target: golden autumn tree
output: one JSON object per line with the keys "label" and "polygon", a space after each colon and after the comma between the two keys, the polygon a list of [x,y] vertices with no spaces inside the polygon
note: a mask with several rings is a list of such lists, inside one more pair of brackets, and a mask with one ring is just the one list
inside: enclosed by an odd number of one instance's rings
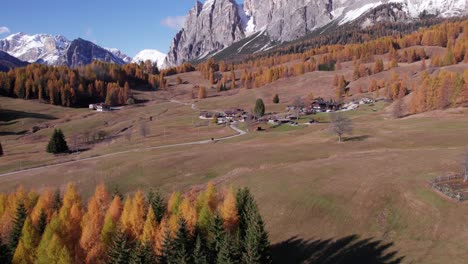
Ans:
{"label": "golden autumn tree", "polygon": [[127,196],[124,203],[120,219],[121,227],[124,232],[128,234],[130,234],[132,231],[132,222],[131,217],[132,219],[131,213],[132,209],[132,199],[128,194]]}
{"label": "golden autumn tree", "polygon": [[79,242],[86,255],[85,262],[88,263],[102,263],[105,255],[104,247],[101,240],[99,239],[104,223],[105,214],[110,202],[110,195],[103,184],[99,184],[96,189],[94,194],[89,201],[86,214],[84,215],[81,223],[82,229],[81,237]]}
{"label": "golden autumn tree", "polygon": [[39,264],[62,263],[72,263],[72,255],[59,234],[62,228],[60,222],[59,216],[56,213],[52,218],[44,233],[42,237],[39,245],[37,249],[37,257],[35,263]]}
{"label": "golden autumn tree", "polygon": [[157,236],[157,232],[158,228],[156,218],[153,210],[148,210],[148,211],[145,222],[143,228],[142,236],[141,237],[141,241],[145,243],[151,243],[155,240]]}
{"label": "golden autumn tree", "polygon": [[28,263],[34,263],[36,256],[36,249],[39,243],[40,239],[39,235],[29,216],[25,222],[23,227],[21,236],[20,240],[13,257],[12,262],[13,264]]}
{"label": "golden autumn tree", "polygon": [[197,213],[195,207],[192,203],[188,197],[184,197],[184,198],[181,203],[180,208],[181,215],[184,219],[186,222],[188,230],[193,234],[194,233],[197,221]]}
{"label": "golden autumn tree", "polygon": [[225,229],[231,232],[233,232],[237,226],[239,219],[236,201],[236,196],[233,188],[229,188],[226,192],[224,200],[220,210],[221,215],[224,221],[224,225]]}
{"label": "golden autumn tree", "polygon": [[141,190],[138,190],[135,194],[133,199],[132,201],[132,205],[130,213],[131,233],[133,237],[138,238],[140,238],[142,233],[145,221],[146,212],[146,208],[147,208],[144,196]]}
{"label": "golden autumn tree", "polygon": [[45,215],[46,217],[47,222],[50,221],[51,217],[54,212],[53,204],[54,206],[54,195],[52,190],[48,189],[47,188],[40,196],[36,204],[31,213],[31,217],[32,223],[36,226],[38,226],[39,222],[41,219],[41,215]]}
{"label": "golden autumn tree", "polygon": [[112,238],[115,232],[121,216],[123,208],[123,206],[119,196],[117,194],[112,201],[108,209],[107,210],[105,217],[104,222],[100,236],[100,239],[106,247],[110,246],[111,242],[112,242]]}
{"label": "golden autumn tree", "polygon": [[198,90],[198,99],[203,99],[207,97],[207,91],[205,87],[204,86],[200,86]]}
{"label": "golden autumn tree", "polygon": [[61,240],[67,248],[69,253],[72,258],[77,260],[82,258],[82,252],[79,244],[79,240],[81,235],[81,223],[83,215],[83,210],[81,202],[81,198],[78,193],[74,184],[69,184],[64,194],[63,200],[63,204],[60,210],[58,215],[59,219],[59,230],[57,230]]}

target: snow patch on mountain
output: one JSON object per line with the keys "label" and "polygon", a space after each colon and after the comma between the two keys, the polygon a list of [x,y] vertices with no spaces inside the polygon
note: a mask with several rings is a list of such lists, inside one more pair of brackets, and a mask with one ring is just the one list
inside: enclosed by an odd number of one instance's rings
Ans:
{"label": "snow patch on mountain", "polygon": [[339,22],[339,25],[342,25],[355,20],[368,11],[373,9],[374,8],[379,6],[383,4],[380,1],[376,3],[370,3],[363,6],[359,8],[352,10],[346,12],[343,19]]}
{"label": "snow patch on mountain", "polygon": [[35,62],[39,62],[51,65],[56,63],[70,44],[69,40],[63,36],[59,35],[55,36],[44,34],[28,35],[21,32],[19,33],[13,34],[1,40],[0,41],[0,50],[5,52],[21,60],[26,61],[31,63]]}
{"label": "snow patch on mountain", "polygon": [[133,58],[132,62],[136,63],[143,62],[147,60],[149,60],[153,62],[157,62],[158,67],[162,67],[163,64],[167,55],[157,50],[153,49],[146,49],[141,51]]}
{"label": "snow patch on mountain", "polygon": [[118,58],[122,59],[125,63],[129,63],[132,62],[132,58],[124,53],[118,49],[114,48],[103,48],[105,49],[112,53],[112,54]]}

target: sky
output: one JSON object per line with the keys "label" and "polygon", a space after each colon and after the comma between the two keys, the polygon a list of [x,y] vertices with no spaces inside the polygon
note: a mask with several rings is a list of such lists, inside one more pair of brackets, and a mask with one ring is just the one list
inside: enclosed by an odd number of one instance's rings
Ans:
{"label": "sky", "polygon": [[167,54],[172,40],[183,24],[184,17],[195,4],[195,0],[80,0],[76,1],[64,0],[4,0],[0,5],[0,40],[14,33],[23,32],[31,35],[41,33],[64,36],[71,40],[80,37],[94,42],[102,47],[117,48],[132,57],[144,49],[156,49]]}

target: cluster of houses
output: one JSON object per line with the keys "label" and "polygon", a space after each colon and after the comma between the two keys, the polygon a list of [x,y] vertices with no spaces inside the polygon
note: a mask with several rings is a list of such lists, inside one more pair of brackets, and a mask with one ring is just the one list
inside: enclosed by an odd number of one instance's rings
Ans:
{"label": "cluster of houses", "polygon": [[333,112],[354,110],[360,107],[358,105],[371,104],[375,102],[373,99],[368,98],[364,98],[352,101],[347,103],[343,103],[332,100],[326,100],[322,98],[317,98],[308,105],[304,106],[299,106],[300,109],[298,109],[298,106],[287,106],[286,111],[296,111],[300,114],[305,115],[309,115],[318,113],[323,112]]}
{"label": "cluster of houses", "polygon": [[[255,120],[261,123],[267,123],[273,125],[279,125],[286,124],[294,126],[299,125],[297,121],[301,115],[310,115],[322,112],[337,112],[355,110],[361,105],[369,104],[373,104],[375,101],[369,98],[363,98],[346,103],[342,103],[331,100],[326,100],[322,98],[317,98],[309,104],[304,106],[288,106],[286,109],[287,113],[280,115],[272,113]],[[229,109],[221,112],[209,112],[207,111],[201,112],[199,118],[203,120],[213,120],[216,116],[217,124],[221,125],[236,121],[243,122],[251,115],[242,109],[234,108],[236,109]],[[306,124],[313,124],[317,122],[312,119]]]}
{"label": "cluster of houses", "polygon": [[98,112],[107,112],[112,110],[111,106],[103,103],[99,103],[97,104],[89,104],[89,109],[96,110]]}
{"label": "cluster of houses", "polygon": [[217,123],[221,125],[226,124],[231,122],[238,121],[243,122],[247,118],[249,114],[245,111],[242,109],[235,108],[237,109],[232,109],[226,110],[222,112],[201,112],[199,118],[205,120],[209,120],[207,119],[213,120],[216,115]]}

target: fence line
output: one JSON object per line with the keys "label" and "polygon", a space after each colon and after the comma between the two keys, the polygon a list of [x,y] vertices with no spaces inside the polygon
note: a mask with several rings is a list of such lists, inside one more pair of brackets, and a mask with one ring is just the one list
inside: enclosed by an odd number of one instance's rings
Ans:
{"label": "fence line", "polygon": [[467,201],[468,201],[468,194],[464,194],[458,191],[454,191],[448,184],[439,184],[439,183],[456,179],[464,180],[462,179],[464,178],[459,175],[452,175],[450,176],[441,176],[434,179],[433,181],[429,182],[430,186],[440,192],[447,196],[460,202]]}

